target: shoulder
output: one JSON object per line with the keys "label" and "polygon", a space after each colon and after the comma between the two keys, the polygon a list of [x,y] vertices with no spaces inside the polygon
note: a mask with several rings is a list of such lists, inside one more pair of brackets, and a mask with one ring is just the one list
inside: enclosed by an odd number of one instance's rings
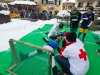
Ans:
{"label": "shoulder", "polygon": [[87,14],[87,12],[83,13],[86,14]]}

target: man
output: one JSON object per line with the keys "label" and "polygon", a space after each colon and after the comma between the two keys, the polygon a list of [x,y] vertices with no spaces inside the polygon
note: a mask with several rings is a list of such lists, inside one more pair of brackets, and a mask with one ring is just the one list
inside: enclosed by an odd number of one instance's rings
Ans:
{"label": "man", "polygon": [[66,43],[66,47],[61,49],[60,51],[60,55],[58,55],[56,56],[56,60],[61,67],[64,73],[64,75],[85,75],[89,68],[89,63],[87,55],[83,46],[80,42],[78,42],[76,38],[77,38],[76,35],[76,33],[74,32],[69,32],[71,33],[67,33],[67,34],[64,39],[65,39]]}
{"label": "man", "polygon": [[[61,75],[62,71],[57,70],[57,68],[55,64],[54,55],[54,49],[58,48],[57,49],[59,53],[60,48],[59,50],[59,43],[58,43],[60,39],[58,36],[55,40],[52,40],[48,41],[47,39],[43,38],[43,39],[47,44],[42,47],[48,49],[52,51],[52,63],[53,75]],[[27,54],[22,54],[24,53],[20,52],[20,57],[22,61],[25,60],[25,59],[33,56],[40,53],[44,53],[43,52],[42,50],[36,50],[32,52]]]}
{"label": "man", "polygon": [[74,7],[71,9],[70,16],[70,32],[77,32],[78,26],[81,19],[81,13],[76,9],[78,8]]}
{"label": "man", "polygon": [[82,40],[84,43],[84,39],[88,30],[89,26],[90,27],[94,20],[94,13],[93,12],[94,8],[92,6],[88,8],[86,13],[83,14],[82,19],[83,20],[81,26],[80,31],[78,35],[78,39],[83,32],[83,36]]}
{"label": "man", "polygon": [[52,39],[55,39],[58,35],[57,31],[63,29],[63,25],[64,27],[63,23],[58,23],[54,24],[54,25],[51,29],[48,34],[48,37]]}

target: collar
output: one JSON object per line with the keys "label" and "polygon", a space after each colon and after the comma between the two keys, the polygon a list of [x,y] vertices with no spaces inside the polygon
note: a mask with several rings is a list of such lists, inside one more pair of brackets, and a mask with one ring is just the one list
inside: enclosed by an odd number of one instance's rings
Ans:
{"label": "collar", "polygon": [[68,46],[76,42],[77,41],[74,42],[66,43],[67,47]]}

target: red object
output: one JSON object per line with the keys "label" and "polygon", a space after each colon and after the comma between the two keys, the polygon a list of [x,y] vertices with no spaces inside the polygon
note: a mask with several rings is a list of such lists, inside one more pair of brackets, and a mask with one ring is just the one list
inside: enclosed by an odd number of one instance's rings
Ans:
{"label": "red object", "polygon": [[86,54],[87,56],[86,52],[81,49],[80,50],[81,54],[79,54],[79,57],[80,59],[84,59],[85,62],[87,59]]}
{"label": "red object", "polygon": [[[60,55],[62,58],[66,58],[62,55],[62,53],[66,47],[67,46],[71,45],[72,44],[76,42],[69,42],[71,43],[66,43],[66,45],[60,49]],[[68,33],[69,32],[65,32],[63,36],[64,36],[64,40],[66,41],[66,36]]]}

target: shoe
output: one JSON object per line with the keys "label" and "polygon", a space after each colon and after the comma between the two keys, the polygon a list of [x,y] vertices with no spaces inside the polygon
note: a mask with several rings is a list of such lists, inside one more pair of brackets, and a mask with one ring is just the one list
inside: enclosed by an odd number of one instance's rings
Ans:
{"label": "shoe", "polygon": [[47,35],[48,35],[49,32],[44,33]]}
{"label": "shoe", "polygon": [[96,42],[96,44],[100,45],[100,42]]}
{"label": "shoe", "polygon": [[23,54],[20,50],[20,57],[21,61],[26,60],[24,59],[28,58],[28,54]]}
{"label": "shoe", "polygon": [[97,54],[100,56],[100,53]]}
{"label": "shoe", "polygon": [[99,53],[100,53],[100,50],[95,50]]}
{"label": "shoe", "polygon": [[57,70],[57,67],[55,65],[53,68],[53,75],[63,75],[63,74],[62,70]]}

